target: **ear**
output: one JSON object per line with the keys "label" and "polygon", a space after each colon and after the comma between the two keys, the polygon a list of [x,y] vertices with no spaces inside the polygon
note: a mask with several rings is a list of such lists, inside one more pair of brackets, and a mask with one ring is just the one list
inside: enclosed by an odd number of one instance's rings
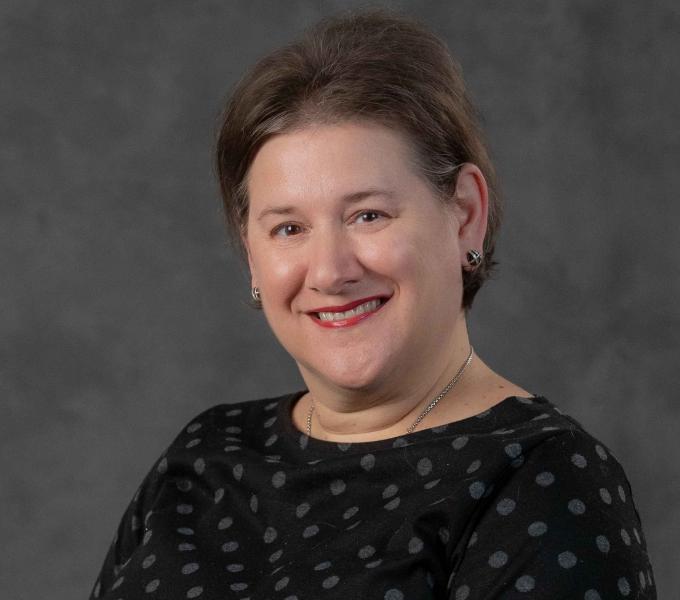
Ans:
{"label": "ear", "polygon": [[486,232],[488,211],[488,187],[485,179],[480,169],[472,163],[465,163],[460,167],[455,190],[452,209],[458,229],[458,237],[459,251],[463,266],[467,266],[466,251],[473,249],[483,254],[483,243]]}

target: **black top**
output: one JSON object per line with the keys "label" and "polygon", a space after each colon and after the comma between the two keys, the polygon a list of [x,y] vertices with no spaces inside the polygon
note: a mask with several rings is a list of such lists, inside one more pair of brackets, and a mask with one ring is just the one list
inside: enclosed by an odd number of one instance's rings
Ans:
{"label": "black top", "polygon": [[656,599],[656,591],[641,524],[625,472],[608,448],[545,398],[510,397],[477,416],[395,438],[370,442],[343,444],[310,438],[293,426],[290,410],[303,391],[278,398],[220,405],[203,412],[186,426],[145,478],[124,515],[90,598],[113,600],[158,599],[344,600],[569,598],[590,600],[617,598]]}

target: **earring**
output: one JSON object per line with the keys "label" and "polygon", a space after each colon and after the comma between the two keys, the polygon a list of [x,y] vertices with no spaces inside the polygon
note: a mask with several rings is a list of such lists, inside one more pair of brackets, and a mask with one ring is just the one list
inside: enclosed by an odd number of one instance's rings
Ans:
{"label": "earring", "polygon": [[466,257],[469,263],[473,270],[481,264],[482,260],[482,256],[477,250],[471,249],[466,252]]}
{"label": "earring", "polygon": [[251,291],[251,295],[253,300],[258,308],[262,307],[261,306],[261,294],[259,288],[255,286],[256,287],[252,287]]}

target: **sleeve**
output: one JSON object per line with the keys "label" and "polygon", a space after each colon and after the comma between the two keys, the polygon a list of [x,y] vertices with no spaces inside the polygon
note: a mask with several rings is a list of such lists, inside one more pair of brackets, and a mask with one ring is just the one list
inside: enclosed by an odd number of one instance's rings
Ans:
{"label": "sleeve", "polygon": [[155,463],[138,488],[122,517],[107,553],[102,567],[89,597],[90,600],[96,600],[113,586],[121,570],[130,559],[136,549],[143,543],[155,498],[163,484],[164,476],[167,470],[167,459],[164,453],[159,460]]}
{"label": "sleeve", "polygon": [[573,430],[550,438],[533,448],[488,497],[488,503],[467,543],[467,547],[454,566],[449,585],[449,600],[572,599],[596,600],[612,598],[655,600],[657,596],[645,540],[629,482],[621,465],[603,445],[582,430]]}

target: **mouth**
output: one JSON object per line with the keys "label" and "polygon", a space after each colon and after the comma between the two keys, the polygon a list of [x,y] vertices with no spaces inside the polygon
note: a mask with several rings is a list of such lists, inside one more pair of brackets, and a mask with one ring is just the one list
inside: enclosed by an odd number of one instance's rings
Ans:
{"label": "mouth", "polygon": [[354,325],[375,314],[389,301],[390,297],[375,297],[360,300],[340,307],[328,307],[307,313],[314,322],[323,327],[331,328],[346,327]]}

